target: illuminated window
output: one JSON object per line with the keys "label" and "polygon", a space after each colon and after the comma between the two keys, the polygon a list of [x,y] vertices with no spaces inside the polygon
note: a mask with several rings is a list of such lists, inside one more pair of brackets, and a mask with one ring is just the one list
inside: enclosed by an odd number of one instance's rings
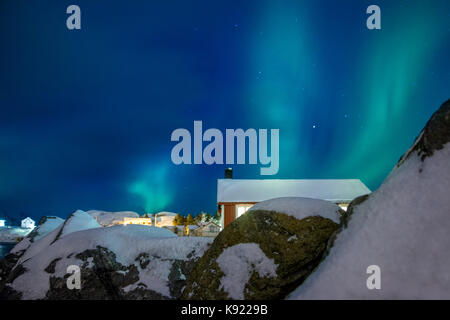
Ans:
{"label": "illuminated window", "polygon": [[247,212],[248,209],[251,208],[252,205],[238,205],[237,207],[236,218],[240,217],[242,215],[246,212]]}

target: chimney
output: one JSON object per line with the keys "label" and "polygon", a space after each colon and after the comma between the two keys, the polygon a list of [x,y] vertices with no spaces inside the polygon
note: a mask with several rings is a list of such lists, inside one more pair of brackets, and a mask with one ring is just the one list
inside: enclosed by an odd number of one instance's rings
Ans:
{"label": "chimney", "polygon": [[225,171],[225,179],[232,179],[233,177],[233,173],[232,168],[226,168]]}

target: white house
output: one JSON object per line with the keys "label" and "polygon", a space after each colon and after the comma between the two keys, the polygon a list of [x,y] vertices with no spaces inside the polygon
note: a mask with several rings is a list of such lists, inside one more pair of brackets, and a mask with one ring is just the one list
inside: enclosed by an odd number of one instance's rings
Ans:
{"label": "white house", "polygon": [[123,224],[126,225],[132,224],[145,225],[151,226],[152,224],[152,219],[150,218],[145,218],[137,217],[139,218],[131,217],[124,217],[123,220]]}
{"label": "white house", "polygon": [[5,227],[6,225],[6,220],[0,219],[0,227]]}
{"label": "white house", "polygon": [[27,229],[34,229],[35,227],[35,221],[33,220],[29,217],[28,217],[24,219],[23,219],[21,223],[21,227]]}
{"label": "white house", "polygon": [[209,221],[200,225],[198,229],[194,230],[193,235],[197,236],[210,237],[216,237],[219,233],[221,231],[221,227],[213,221]]}
{"label": "white house", "polygon": [[282,197],[302,197],[326,200],[339,205],[342,209],[346,210],[348,205],[354,198],[372,192],[358,179],[301,180],[295,179],[232,179],[232,174],[228,172],[225,179],[218,179],[217,200],[218,210],[221,214],[221,226],[224,227],[243,214],[252,206],[257,203],[266,200]]}
{"label": "white house", "polygon": [[160,227],[169,227],[173,226],[173,222],[177,214],[172,212],[160,212],[154,215],[155,225],[155,226]]}
{"label": "white house", "polygon": [[184,236],[188,236],[195,235],[194,231],[195,232],[199,227],[198,225],[186,225],[185,227],[184,225],[184,229],[183,232]]}

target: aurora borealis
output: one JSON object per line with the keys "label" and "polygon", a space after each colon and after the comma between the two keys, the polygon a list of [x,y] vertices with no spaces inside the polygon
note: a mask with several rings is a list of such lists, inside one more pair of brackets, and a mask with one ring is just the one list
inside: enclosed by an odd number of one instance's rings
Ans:
{"label": "aurora borealis", "polygon": [[[75,1],[82,9],[82,30],[70,31],[65,28],[66,7],[73,2],[6,0],[0,3],[0,215],[27,215],[37,218],[45,214],[64,216],[77,209],[132,210],[142,213],[162,210],[196,214],[202,211],[215,212],[216,180],[223,177],[224,165],[174,165],[170,158],[170,133],[177,128],[192,128],[193,120],[201,120],[207,128],[257,128],[280,128],[280,165],[278,174],[268,178],[359,178],[372,190],[377,188],[437,108],[450,97],[450,2],[445,0],[423,1],[212,1]],[[382,30],[367,30],[365,9],[373,3],[381,6]],[[233,165],[234,177],[239,178],[259,178],[259,165]]]}

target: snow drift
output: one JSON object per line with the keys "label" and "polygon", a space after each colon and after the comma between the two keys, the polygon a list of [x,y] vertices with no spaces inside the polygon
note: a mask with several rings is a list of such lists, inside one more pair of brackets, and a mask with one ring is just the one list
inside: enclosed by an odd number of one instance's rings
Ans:
{"label": "snow drift", "polygon": [[316,199],[297,197],[283,197],[279,198],[276,198],[260,202],[252,206],[249,211],[263,210],[280,212],[296,218],[297,219],[303,219],[312,216],[319,216],[330,219],[336,223],[340,222],[341,211],[339,206],[327,201]]}
{"label": "snow drift", "polygon": [[[450,101],[448,101],[432,117],[413,145],[402,158],[383,184],[364,201],[353,205],[346,225],[336,237],[328,256],[301,286],[290,295],[290,299],[450,299],[450,255],[448,251],[450,244],[450,142]],[[368,289],[366,283],[369,276],[367,270],[370,265],[379,266],[381,273],[381,289]]]}

